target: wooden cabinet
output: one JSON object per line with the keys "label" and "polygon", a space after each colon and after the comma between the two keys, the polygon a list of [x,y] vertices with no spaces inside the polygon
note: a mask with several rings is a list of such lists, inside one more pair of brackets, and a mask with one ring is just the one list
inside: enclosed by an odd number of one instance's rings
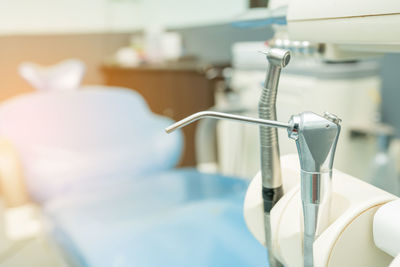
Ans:
{"label": "wooden cabinet", "polygon": [[[103,66],[102,70],[105,77],[106,84],[112,86],[119,86],[132,89],[140,93],[145,99],[154,113],[163,115],[171,118],[176,121],[181,119],[193,113],[210,108],[214,105],[214,93],[215,81],[206,78],[205,69],[194,64],[182,64],[170,66],[166,65],[158,66],[147,66],[131,68],[108,66]],[[185,141],[184,151],[179,166],[195,166],[195,132],[197,123],[184,127],[183,130]]]}

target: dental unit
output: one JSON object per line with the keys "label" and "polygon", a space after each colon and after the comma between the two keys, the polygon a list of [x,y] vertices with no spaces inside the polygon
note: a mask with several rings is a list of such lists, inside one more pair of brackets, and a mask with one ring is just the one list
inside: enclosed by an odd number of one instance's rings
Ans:
{"label": "dental unit", "polygon": [[313,266],[313,249],[312,244],[319,231],[326,227],[325,209],[329,209],[332,171],[332,167],[336,145],[340,131],[339,119],[334,115],[327,113],[322,117],[311,112],[306,112],[292,116],[288,123],[241,116],[209,111],[204,111],[192,115],[166,128],[166,132],[169,133],[177,129],[203,118],[226,119],[255,124],[265,127],[282,128],[287,129],[289,137],[295,140],[297,145],[299,158],[301,163],[301,187],[304,217],[304,266]]}
{"label": "dental unit", "polygon": [[[248,227],[257,240],[268,248],[269,266],[319,266],[337,267],[342,266],[387,266],[399,253],[400,249],[391,233],[400,233],[392,221],[394,205],[383,207],[394,203],[396,197],[344,173],[333,169],[336,148],[341,129],[340,120],[337,116],[326,112],[323,117],[311,112],[305,112],[292,116],[288,123],[278,122],[276,115],[276,98],[280,72],[290,61],[289,49],[295,53],[331,61],[349,61],[390,52],[400,52],[399,26],[400,16],[400,5],[398,1],[387,1],[380,3],[373,1],[338,1],[292,0],[283,4],[287,6],[286,22],[282,42],[279,36],[269,43],[271,48],[265,53],[269,64],[268,73],[258,106],[259,119],[210,111],[205,111],[194,114],[168,127],[165,131],[170,132],[203,118],[226,119],[260,125],[261,173],[254,178],[249,187],[244,206],[244,216]],[[287,129],[289,138],[295,140],[300,168],[287,157],[280,157],[277,133],[277,128]],[[288,179],[296,186],[284,186]],[[301,177],[299,182],[294,176]]]}

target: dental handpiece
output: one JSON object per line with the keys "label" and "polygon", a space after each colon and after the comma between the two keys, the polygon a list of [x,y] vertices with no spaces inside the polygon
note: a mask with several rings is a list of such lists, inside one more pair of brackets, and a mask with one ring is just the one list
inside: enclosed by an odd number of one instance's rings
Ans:
{"label": "dental handpiece", "polygon": [[295,140],[296,142],[301,169],[301,196],[303,208],[304,226],[304,237],[303,241],[304,259],[304,267],[313,267],[313,242],[328,225],[331,195],[331,184],[333,163],[336,147],[340,132],[340,119],[336,116],[326,112],[323,117],[311,112],[305,112],[292,116],[288,123],[280,122],[273,120],[267,120],[223,113],[210,111],[202,111],[194,114],[166,128],[166,132],[169,133],[177,129],[203,118],[226,119],[261,125],[266,127],[283,128],[287,129],[289,138]]}
{"label": "dental handpiece", "polygon": [[[270,267],[281,267],[283,266],[274,256],[272,252],[271,226],[270,217],[271,210],[283,195],[283,190],[281,174],[280,155],[277,128],[259,126],[260,140],[260,150],[261,162],[260,162],[262,182],[262,192],[264,212],[264,225],[266,245],[268,250],[268,261]],[[290,52],[283,49],[272,48],[264,52],[269,63],[264,87],[262,89],[258,105],[258,114],[260,119],[277,120],[276,107],[276,100],[281,70],[288,65],[290,58]]]}

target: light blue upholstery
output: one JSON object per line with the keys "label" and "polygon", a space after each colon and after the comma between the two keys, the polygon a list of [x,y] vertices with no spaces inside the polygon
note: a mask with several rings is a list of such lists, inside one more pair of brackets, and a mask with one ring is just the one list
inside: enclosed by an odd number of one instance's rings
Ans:
{"label": "light blue upholstery", "polygon": [[203,174],[191,169],[166,171],[148,176],[142,181],[113,179],[116,184],[95,191],[62,197],[47,204],[46,213],[56,225],[54,233],[58,241],[69,254],[74,256],[73,261],[81,266],[102,267],[126,267],[130,266],[153,267],[159,266],[168,267],[190,266],[195,267],[218,267],[222,266],[239,267],[266,266],[266,251],[248,231],[243,218],[243,202],[247,184],[244,180],[215,175]]}
{"label": "light blue upholstery", "polygon": [[79,266],[96,267],[169,267],[225,267],[239,267],[266,266],[265,250],[248,231],[243,219],[243,203],[247,182],[239,179],[200,173],[193,169],[175,170],[182,148],[182,136],[180,132],[167,135],[163,130],[172,120],[152,114],[140,95],[124,89],[93,87],[81,91],[28,94],[9,101],[0,106],[0,134],[11,140],[20,151],[29,191],[33,197],[43,205],[46,216],[52,226],[52,234],[70,261]]}

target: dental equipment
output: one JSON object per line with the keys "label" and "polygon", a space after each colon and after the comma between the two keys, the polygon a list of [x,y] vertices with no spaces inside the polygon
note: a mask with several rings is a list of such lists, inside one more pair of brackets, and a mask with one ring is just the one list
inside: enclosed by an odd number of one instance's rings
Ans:
{"label": "dental equipment", "polygon": [[340,131],[340,119],[336,116],[326,112],[323,117],[311,112],[305,112],[291,117],[288,123],[279,122],[274,120],[267,120],[210,111],[202,111],[194,114],[166,128],[166,132],[170,133],[177,129],[203,118],[226,119],[261,125],[266,127],[283,128],[287,129],[289,137],[296,141],[301,168],[301,193],[304,217],[304,266],[309,267],[313,266],[313,242],[320,232],[324,230],[327,225],[330,205],[332,169],[336,146]]}
{"label": "dental equipment", "polygon": [[330,206],[332,170],[335,152],[338,139],[340,132],[340,119],[336,116],[329,113],[325,113],[323,118],[313,113],[303,113],[297,116],[292,116],[291,121],[291,129],[288,129],[289,137],[295,140],[298,151],[301,169],[301,196],[303,208],[304,224],[303,248],[304,250],[304,267],[313,267],[313,242],[328,225]]}
{"label": "dental equipment", "polygon": [[[277,129],[275,128],[260,126],[259,132],[261,149],[260,154],[261,161],[262,189],[262,194],[264,202],[264,224],[267,248],[269,252],[268,255],[268,260],[271,267],[279,267],[283,266],[273,257],[272,249],[270,215],[271,210],[276,203],[283,195],[282,179],[281,174],[280,155]],[[290,60],[290,52],[286,50],[276,49],[269,49],[265,54],[269,63],[268,72],[258,105],[258,114],[261,119],[273,120],[277,120],[276,109],[276,102],[277,92],[281,70],[283,67],[287,66]]]}

